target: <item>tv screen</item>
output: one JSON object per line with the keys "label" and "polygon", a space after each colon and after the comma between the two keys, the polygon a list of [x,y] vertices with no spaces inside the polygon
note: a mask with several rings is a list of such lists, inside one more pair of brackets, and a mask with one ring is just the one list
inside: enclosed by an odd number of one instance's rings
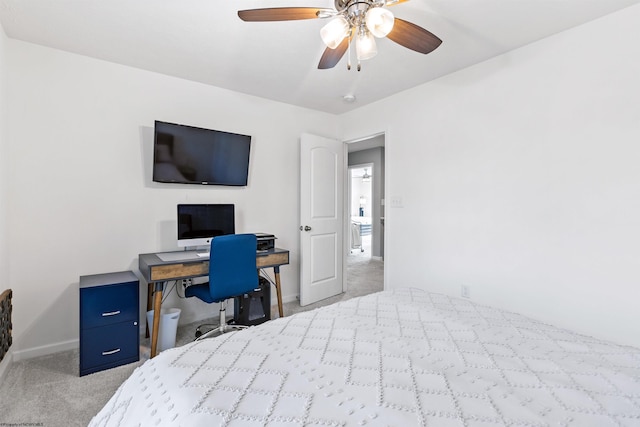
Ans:
{"label": "tv screen", "polygon": [[177,234],[178,246],[183,247],[208,245],[213,237],[229,234],[235,234],[235,210],[233,204],[179,204],[177,207]]}
{"label": "tv screen", "polygon": [[165,183],[197,184],[212,185],[247,186],[251,136],[158,121],[155,120],[154,142],[153,181]]}

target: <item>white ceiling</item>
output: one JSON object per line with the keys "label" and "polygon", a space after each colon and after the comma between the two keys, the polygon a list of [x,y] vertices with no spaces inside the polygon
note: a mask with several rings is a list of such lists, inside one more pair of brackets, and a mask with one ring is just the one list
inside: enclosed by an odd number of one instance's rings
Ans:
{"label": "white ceiling", "polygon": [[[443,44],[427,56],[404,48],[387,39],[378,39],[378,56],[362,63],[362,71],[346,70],[346,57],[333,69],[318,70],[317,65],[324,48],[318,32],[327,20],[313,20],[257,23],[240,21],[236,10],[271,7],[303,6],[332,8],[334,0],[0,0],[0,21],[8,37],[121,64],[191,80],[304,107],[337,114],[356,108],[500,54],[639,2],[640,0],[413,0],[391,7],[395,16],[414,23],[432,32],[443,40]],[[345,103],[341,97],[351,93],[357,98],[355,103]]]}

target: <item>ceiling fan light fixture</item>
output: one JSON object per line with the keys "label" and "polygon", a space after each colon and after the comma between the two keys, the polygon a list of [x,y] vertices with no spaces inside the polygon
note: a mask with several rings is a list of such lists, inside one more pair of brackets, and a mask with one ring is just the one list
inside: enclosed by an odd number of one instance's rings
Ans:
{"label": "ceiling fan light fixture", "polygon": [[358,60],[365,60],[373,58],[377,53],[377,48],[374,36],[370,32],[363,28],[361,28],[357,35],[356,42],[356,52]]}
{"label": "ceiling fan light fixture", "polygon": [[395,20],[394,16],[389,10],[379,7],[372,7],[367,12],[365,18],[365,22],[368,29],[375,37],[382,38],[387,36],[393,28]]}
{"label": "ceiling fan light fixture", "polygon": [[340,15],[325,25],[320,31],[321,37],[326,46],[331,49],[335,49],[341,42],[348,33],[350,29],[349,24],[345,18]]}
{"label": "ceiling fan light fixture", "polygon": [[332,17],[320,31],[322,40],[326,46],[316,68],[323,70],[335,67],[346,54],[347,58],[347,70],[351,70],[352,47],[357,50],[357,70],[361,71],[361,60],[370,59],[378,53],[374,37],[382,38],[387,37],[391,41],[405,48],[424,54],[430,53],[441,45],[442,40],[427,30],[411,22],[395,17],[385,7],[402,3],[409,0],[334,0],[334,8],[300,7],[278,7],[238,10],[238,17],[245,22],[260,22],[306,20]]}

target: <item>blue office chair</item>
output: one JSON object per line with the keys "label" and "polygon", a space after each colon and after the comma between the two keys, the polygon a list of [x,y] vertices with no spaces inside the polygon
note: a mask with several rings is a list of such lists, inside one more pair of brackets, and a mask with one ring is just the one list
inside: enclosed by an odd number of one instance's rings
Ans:
{"label": "blue office chair", "polygon": [[243,295],[259,287],[258,271],[256,264],[256,258],[257,240],[255,234],[235,234],[214,237],[211,242],[209,265],[209,282],[190,286],[185,289],[185,297],[195,297],[207,303],[220,303],[220,320],[219,325],[205,334],[200,333],[202,325],[196,329],[196,340],[203,339],[214,334],[220,334],[233,330],[243,329],[247,327],[242,325],[231,325],[226,323],[226,300],[233,297]]}

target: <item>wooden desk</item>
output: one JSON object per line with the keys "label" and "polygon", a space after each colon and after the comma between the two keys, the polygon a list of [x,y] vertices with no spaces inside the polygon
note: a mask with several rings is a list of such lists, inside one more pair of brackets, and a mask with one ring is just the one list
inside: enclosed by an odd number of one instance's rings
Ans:
{"label": "wooden desk", "polygon": [[[193,251],[193,258],[187,256],[187,259],[180,259],[169,261],[163,261],[159,256],[174,254],[179,257],[186,254],[184,250],[176,252],[139,254],[139,269],[143,277],[148,284],[147,311],[154,310],[150,357],[154,358],[156,354],[162,296],[164,282],[204,276],[209,276],[209,258],[198,258]],[[283,317],[282,299],[279,266],[289,264],[289,251],[284,249],[276,248],[271,250],[256,252],[256,264],[258,268],[274,268],[279,317]]]}

